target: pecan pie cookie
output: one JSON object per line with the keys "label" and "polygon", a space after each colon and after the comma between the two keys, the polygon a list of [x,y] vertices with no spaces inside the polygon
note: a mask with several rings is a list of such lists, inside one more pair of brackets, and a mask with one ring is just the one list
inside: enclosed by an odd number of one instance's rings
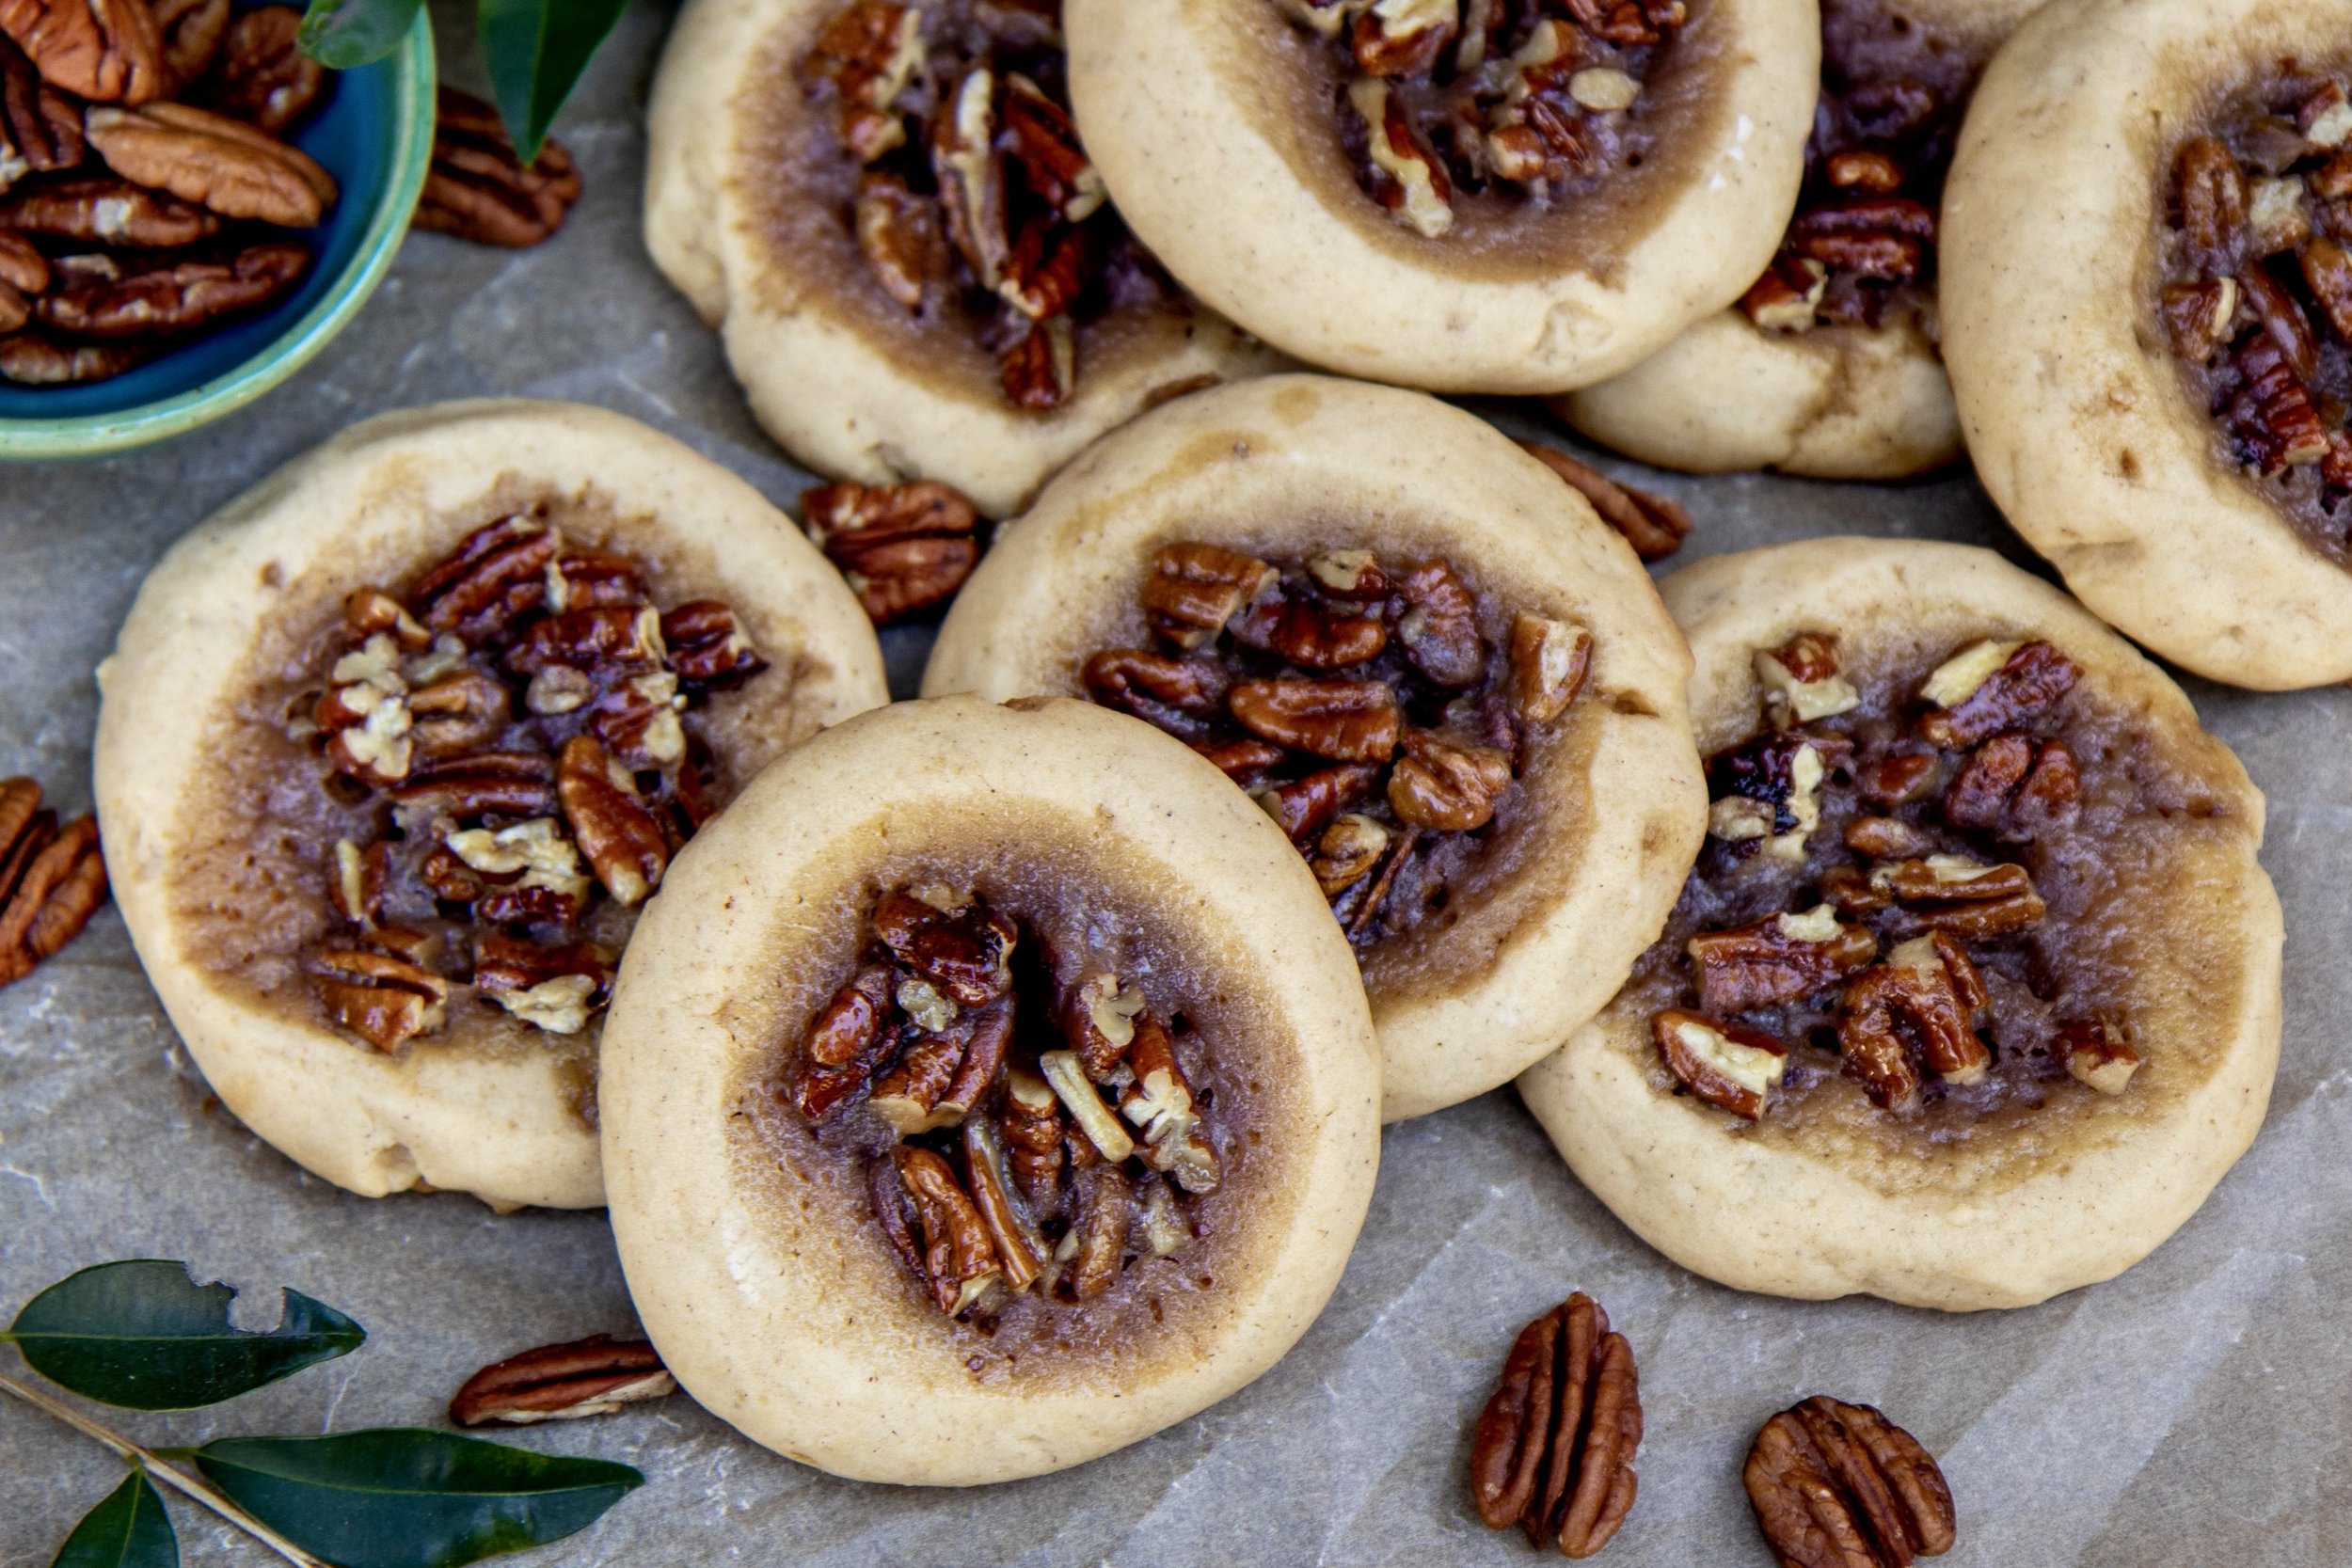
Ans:
{"label": "pecan pie cookie", "polygon": [[1111,193],[1137,234],[1206,302],[1299,358],[1371,378],[1448,391],[1558,392],[1609,376],[1646,357],[1691,324],[1733,303],[1769,262],[1797,192],[1816,88],[1820,34],[1814,0],[1068,0],[1072,88],[1078,119]]}
{"label": "pecan pie cookie", "polygon": [[2035,17],[1989,70],[1954,166],[1946,209],[1949,243],[1943,297],[1947,357],[1970,446],[1993,499],[2090,609],[2163,657],[2217,680],[2273,690],[2344,681],[2352,674],[2352,2],[2327,0],[2084,0]]}
{"label": "pecan pie cookie", "polygon": [[1811,1299],[1857,1292],[1953,1310],[2030,1304],[2127,1269],[2183,1224],[2256,1133],[2280,1048],[2281,913],[2257,856],[2265,807],[2242,768],[2166,675],[2057,591],[1980,549],[1836,537],[1705,561],[1662,585],[1697,658],[1692,705],[1713,794],[1708,839],[1663,935],[1603,1014],[1520,1080],[1521,1093],[1580,1178],[1634,1230],[1687,1268],[1739,1288]]}
{"label": "pecan pie cookie", "polygon": [[213,1090],[257,1133],[320,1177],[369,1196],[417,1187],[467,1190],[499,1206],[600,1204],[593,1076],[603,1009],[628,930],[677,849],[766,760],[819,727],[887,700],[878,645],[855,599],[788,520],[733,475],[635,421],[588,406],[483,401],[397,413],[360,424],[275,475],[185,538],[152,571],[101,675],[96,790],[116,893],[144,965]]}
{"label": "pecan pie cookie", "polygon": [[1043,477],[1095,436],[1176,392],[1272,368],[1278,357],[1191,302],[1126,231],[1069,119],[1058,0],[691,0],[678,19],[652,93],[645,232],[654,260],[721,334],[757,418],[794,456],[834,477],[869,484],[927,478],[955,485],[992,516],[1016,509]]}
{"label": "pecan pie cookie", "polygon": [[1602,1006],[1660,927],[1704,833],[1705,793],[1686,719],[1687,652],[1629,546],[1559,477],[1477,419],[1417,393],[1325,378],[1282,375],[1204,394],[1151,415],[1084,454],[994,544],[947,618],[924,677],[927,693],[1081,694],[1165,728],[1216,763],[1285,829],[1311,866],[1359,958],[1384,1048],[1385,1116],[1391,1120],[1452,1104],[1506,1082]]}
{"label": "pecan pie cookie", "polygon": [[1650,464],[1703,473],[1761,468],[1831,479],[1894,479],[1923,472],[1961,455],[1962,431],[1936,342],[1937,208],[1954,144],[1978,75],[1999,43],[2042,0],[1822,0],[1822,91],[1797,211],[1778,254],[1736,307],[1704,320],[1634,370],[1555,401],[1554,410],[1582,433]]}
{"label": "pecan pie cookie", "polygon": [[1137,721],[1077,702],[947,699],[894,705],[835,728],[772,766],[682,857],[628,955],[602,1064],[603,1136],[614,1232],[633,1299],[663,1362],[704,1406],[787,1456],[848,1477],[904,1483],[969,1484],[1026,1477],[1083,1462],[1182,1420],[1255,1379],[1303,1334],[1334,1289],[1367,1210],[1378,1155],[1379,1056],[1349,950],[1283,835],[1207,763]]}

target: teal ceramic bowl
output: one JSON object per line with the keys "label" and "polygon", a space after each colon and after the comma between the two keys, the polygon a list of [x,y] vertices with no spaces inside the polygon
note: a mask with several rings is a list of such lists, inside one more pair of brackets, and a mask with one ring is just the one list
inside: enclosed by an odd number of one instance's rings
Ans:
{"label": "teal ceramic bowl", "polygon": [[307,363],[358,311],[386,273],[407,227],[429,166],[436,112],[436,66],[429,20],[422,14],[398,52],[374,65],[330,75],[326,102],[292,138],[336,177],[340,198],[312,239],[318,258],[299,291],[266,312],[234,322],[112,380],[84,387],[25,388],[0,383],[0,460],[56,459],[109,453],[183,434],[250,404]]}

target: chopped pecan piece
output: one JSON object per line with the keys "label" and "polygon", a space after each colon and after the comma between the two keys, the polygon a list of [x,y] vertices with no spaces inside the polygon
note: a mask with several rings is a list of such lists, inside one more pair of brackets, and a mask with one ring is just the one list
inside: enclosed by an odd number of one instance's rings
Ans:
{"label": "chopped pecan piece", "polygon": [[0,0],[0,26],[37,66],[42,77],[62,90],[100,103],[143,103],[163,94],[172,86],[160,33],[146,0]]}
{"label": "chopped pecan piece", "polygon": [[453,1425],[469,1428],[494,1423],[516,1425],[612,1414],[627,1404],[668,1397],[677,1386],[650,1343],[644,1340],[622,1340],[601,1334],[584,1339],[535,1348],[481,1369],[466,1381],[450,1402],[449,1417]]}
{"label": "chopped pecan piece", "polygon": [[1955,826],[2027,841],[2074,816],[2080,805],[2079,772],[2071,750],[2060,740],[2036,741],[2023,733],[2008,732],[1994,736],[1973,752],[1945,791],[1943,814]]}
{"label": "chopped pecan piece", "polygon": [[1405,756],[1396,763],[1390,778],[1386,797],[1398,818],[1408,826],[1441,831],[1469,832],[1484,826],[1492,819],[1497,800],[1512,784],[1509,759],[1494,748],[1458,744],[1426,730],[1406,730],[1404,738]]}
{"label": "chopped pecan piece", "polygon": [[1787,1065],[1787,1048],[1770,1035],[1685,1009],[1668,1008],[1652,1016],[1652,1033],[1665,1066],[1681,1085],[1719,1108],[1751,1121],[1762,1117],[1772,1088],[1783,1079]]}
{"label": "chopped pecan piece", "polygon": [[1064,1132],[1057,1099],[1049,1085],[1034,1075],[1015,1069],[1008,1073],[1006,1100],[1001,1125],[1011,1173],[1033,1213],[1050,1213],[1059,1210]]}
{"label": "chopped pecan piece", "polygon": [[1010,1038],[1011,1018],[1009,1006],[995,1006],[959,1017],[935,1033],[915,1033],[906,1039],[899,1063],[873,1085],[870,1104],[902,1137],[963,1124],[1003,1063]]}
{"label": "chopped pecan piece", "polygon": [[870,271],[888,295],[910,311],[921,309],[928,287],[951,276],[946,238],[939,224],[937,204],[914,193],[902,179],[886,173],[868,173],[860,181],[854,211],[854,232]]}
{"label": "chopped pecan piece", "polygon": [[1381,681],[1275,679],[1237,683],[1229,696],[1229,711],[1243,727],[1265,740],[1341,763],[1385,763],[1396,751],[1403,719],[1391,686]]}
{"label": "chopped pecan piece", "polygon": [[0,987],[23,978],[78,935],[106,897],[108,884],[95,818],[86,816],[59,826],[56,813],[42,808],[40,786],[26,777],[0,780]]}
{"label": "chopped pecan piece", "polygon": [[1002,1145],[985,1117],[974,1117],[963,1122],[961,1136],[973,1203],[987,1228],[1004,1270],[1006,1282],[1013,1291],[1025,1291],[1039,1278],[1050,1256],[1045,1240],[1013,1186]]}
{"label": "chopped pecan piece", "polygon": [[1163,546],[1154,557],[1152,573],[1144,582],[1140,596],[1152,630],[1184,651],[1197,650],[1211,641],[1241,609],[1273,587],[1279,576],[1275,568],[1263,561],[1212,545],[1183,542]]}
{"label": "chopped pecan piece", "polygon": [[1453,225],[1453,183],[1442,160],[1415,129],[1403,101],[1383,79],[1365,77],[1349,84],[1347,101],[1359,120],[1375,172],[1373,195],[1399,224],[1432,239],[1447,232]]}
{"label": "chopped pecan piece", "polygon": [[1009,251],[1002,154],[996,151],[995,73],[984,66],[969,70],[946,91],[930,131],[930,157],[949,236],[983,289],[993,292],[1001,283]]}
{"label": "chopped pecan piece", "polygon": [[1004,1279],[1004,1269],[981,1215],[958,1182],[948,1162],[931,1149],[901,1146],[893,1152],[900,1180],[915,1212],[922,1235],[924,1269],[940,1311],[958,1318],[985,1300]]}
{"label": "chopped pecan piece", "polygon": [[1047,1083],[1100,1158],[1115,1165],[1136,1153],[1134,1141],[1102,1100],[1075,1052],[1046,1052],[1040,1056],[1040,1068]]}
{"label": "chopped pecan piece", "polygon": [[1939,769],[1938,759],[1931,752],[1899,752],[1874,759],[1857,769],[1855,777],[1857,790],[1867,801],[1883,808],[1891,808],[1923,799],[1933,788]]}
{"label": "chopped pecan piece", "polygon": [[1131,1181],[1117,1163],[1090,1165],[1074,1173],[1073,1182],[1076,1219],[1057,1252],[1057,1259],[1071,1264],[1070,1294],[1081,1303],[1101,1297],[1118,1281],[1134,1219]]}
{"label": "chopped pecan piece", "polygon": [[2191,260],[2210,276],[2228,276],[2237,272],[2246,240],[2249,196],[2245,177],[2235,158],[2220,141],[2207,135],[2185,140],[2175,158],[2175,185],[2178,213]]}
{"label": "chopped pecan piece", "polygon": [[1816,325],[1828,286],[1830,269],[1824,261],[1784,252],[1740,299],[1738,306],[1759,330],[1771,332],[1803,332]]}
{"label": "chopped pecan piece", "polygon": [[926,59],[921,13],[916,8],[880,0],[856,0],[826,21],[803,69],[812,81],[829,84],[838,97],[838,132],[841,141],[862,162],[870,163],[904,144],[905,127],[894,106]]}
{"label": "chopped pecan piece", "polygon": [[1080,145],[1071,115],[1026,78],[1016,75],[1008,79],[1003,109],[1004,133],[1009,152],[1022,164],[1029,189],[1069,224],[1081,224],[1104,206],[1107,189]]}
{"label": "chopped pecan piece", "polygon": [[94,105],[84,119],[88,142],[117,173],[140,184],[163,189],[228,217],[252,219],[286,228],[314,228],[336,195],[335,180],[309,155],[245,123],[180,103],[151,103],[136,108]]}
{"label": "chopped pecan piece", "polygon": [[1743,1479],[1761,1533],[1782,1562],[1841,1568],[1905,1568],[1918,1557],[1942,1555],[1956,1540],[1956,1515],[1948,1487],[1932,1457],[1909,1434],[1877,1410],[1817,1395],[1772,1418],[1759,1432],[1744,1465]]}
{"label": "chopped pecan piece", "polygon": [[1344,668],[1371,661],[1387,646],[1389,636],[1386,623],[1375,615],[1291,601],[1282,605],[1273,626],[1270,645],[1289,662],[1303,669],[1325,671]]}
{"label": "chopped pecan piece", "polygon": [[1476,595],[1451,564],[1440,559],[1411,565],[1395,581],[1395,594],[1408,608],[1397,623],[1396,636],[1415,668],[1438,687],[1458,688],[1473,685],[1485,672],[1485,647],[1478,625]]}
{"label": "chopped pecan piece", "polygon": [[477,991],[516,1018],[553,1035],[577,1035],[585,1029],[592,1013],[608,998],[613,971],[606,957],[583,942],[550,947],[486,931],[477,938],[474,982]]}
{"label": "chopped pecan piece", "polygon": [[1919,721],[1919,735],[1934,745],[1955,750],[1968,749],[2052,707],[2072,689],[2080,673],[2071,659],[2047,641],[2038,640],[2015,643],[1980,641],[1947,661],[1931,675],[1920,694],[1935,707]]}
{"label": "chopped pecan piece", "polygon": [[1679,504],[1668,499],[1618,483],[1556,448],[1524,439],[1518,444],[1586,499],[1604,521],[1624,536],[1644,562],[1654,562],[1675,554],[1692,528],[1692,519]]}
{"label": "chopped pecan piece", "polygon": [[[437,1030],[442,1024],[449,983],[405,957],[357,946],[332,946],[322,951],[316,958],[318,991],[332,1020],[381,1051],[394,1053],[412,1037]],[[396,934],[378,932],[375,939],[383,942]]]}
{"label": "chopped pecan piece", "polygon": [[946,484],[927,481],[889,486],[867,486],[845,483],[818,486],[803,495],[803,512],[811,537],[841,571],[876,626],[890,625],[951,600],[978,561],[977,513],[962,496]]}
{"label": "chopped pecan piece", "polygon": [[2175,355],[2198,364],[2207,363],[2229,338],[2237,311],[2240,292],[2233,277],[2167,286],[2160,298],[2160,311]]}
{"label": "chopped pecan piece", "polygon": [[668,662],[682,686],[700,692],[734,687],[769,667],[730,607],[721,601],[705,599],[684,602],[660,616],[660,629],[668,653]]}
{"label": "chopped pecan piece", "polygon": [[1483,1521],[1495,1529],[1521,1524],[1533,1544],[1554,1541],[1565,1557],[1590,1558],[1614,1535],[1633,1503],[1636,1488],[1635,1465],[1643,1426],[1636,1369],[1629,1346],[1595,1300],[1579,1291],[1521,1331],[1507,1357],[1499,1383],[1475,1426],[1470,1465],[1473,1498]]}
{"label": "chopped pecan piece", "polygon": [[2124,1028],[2104,1020],[2073,1020],[2061,1024],[2055,1044],[2071,1077],[2109,1097],[2123,1093],[2141,1062]]}
{"label": "chopped pecan piece", "polygon": [[1873,1103],[1883,1109],[1904,1112],[1915,1107],[1921,1083],[1914,1051],[1940,1076],[1963,1085],[1980,1081],[1990,1068],[1990,1052],[1975,1035],[1970,1000],[1982,998],[1981,984],[1963,954],[1954,966],[1947,956],[1961,952],[1948,935],[1939,933],[1949,949],[1930,937],[1904,943],[1891,955],[1889,962],[1867,970],[1849,986],[1841,1002],[1837,1034],[1845,1071],[1861,1082]]}
{"label": "chopped pecan piece", "polygon": [[1803,724],[1847,712],[1860,705],[1860,695],[1852,685],[1839,675],[1834,638],[1820,633],[1803,632],[1777,649],[1756,651],[1753,662],[1763,691],[1768,715],[1779,725]]}
{"label": "chopped pecan piece", "polygon": [[1140,1154],[1150,1168],[1170,1176],[1185,1192],[1198,1195],[1215,1191],[1222,1179],[1217,1155],[1202,1136],[1192,1087],[1176,1056],[1174,1042],[1166,1027],[1147,1015],[1136,1020],[1129,1059],[1135,1081],[1120,1098],[1120,1114],[1145,1136]]}
{"label": "chopped pecan piece", "polygon": [[1319,835],[1310,863],[1327,897],[1336,896],[1372,872],[1391,846],[1392,835],[1387,827],[1369,816],[1351,813],[1340,816]]}
{"label": "chopped pecan piece", "polygon": [[495,108],[485,101],[445,86],[439,88],[432,162],[414,220],[417,227],[450,233],[477,244],[519,249],[538,245],[558,232],[582,190],[577,164],[560,142],[548,138],[532,164],[525,168]]}
{"label": "chopped pecan piece", "polygon": [[2015,934],[2039,924],[2047,911],[2024,866],[2013,864],[1985,865],[1963,857],[1938,855],[1877,866],[1870,875],[1870,885],[1906,906],[1923,926],[1965,938],[1983,939]]}
{"label": "chopped pecan piece", "polygon": [[1378,768],[1363,765],[1343,765],[1318,770],[1301,778],[1256,792],[1256,800],[1295,843],[1306,843],[1317,837],[1343,811],[1365,798],[1378,782]]}
{"label": "chopped pecan piece", "polygon": [[1089,657],[1081,670],[1081,680],[1092,700],[1181,734],[1193,733],[1171,716],[1213,717],[1224,708],[1228,690],[1225,673],[1219,666],[1205,659],[1174,657],[1136,648],[1102,651]]}
{"label": "chopped pecan piece", "polygon": [[1803,914],[1778,914],[1748,925],[1692,937],[1687,945],[1697,969],[1700,1006],[1708,1013],[1733,1014],[1817,995],[1869,963],[1877,956],[1877,940],[1865,927],[1838,922],[1825,904]]}
{"label": "chopped pecan piece", "polygon": [[1533,723],[1548,723],[1565,712],[1582,687],[1590,668],[1593,641],[1589,631],[1568,623],[1522,611],[1515,616],[1508,645],[1514,698],[1522,718]]}

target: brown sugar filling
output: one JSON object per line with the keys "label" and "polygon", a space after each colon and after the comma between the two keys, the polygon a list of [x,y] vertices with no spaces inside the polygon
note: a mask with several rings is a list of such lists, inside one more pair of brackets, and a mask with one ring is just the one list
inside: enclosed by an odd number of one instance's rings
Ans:
{"label": "brown sugar filling", "polygon": [[1009,888],[1003,899],[929,880],[879,894],[866,911],[853,966],[783,1055],[763,1098],[834,1157],[862,1165],[868,1211],[908,1275],[942,1313],[979,1331],[1004,1354],[1039,1343],[1068,1349],[1074,1325],[1142,1300],[1156,1323],[1168,1299],[1212,1290],[1214,1241],[1232,1223],[1232,1179],[1247,1161],[1254,1085],[1230,1078],[1222,1044],[1193,1025],[1181,1003],[1185,971],[1133,950],[1118,912],[1057,891]]}
{"label": "brown sugar filling", "polygon": [[1838,1075],[1856,1080],[1878,1111],[1946,1137],[2035,1112],[2065,1093],[2124,1094],[2139,1061],[2106,926],[2129,917],[2107,903],[2113,863],[2136,863],[2171,826],[2171,797],[2133,724],[2078,690],[2076,666],[2049,641],[1982,641],[1849,680],[1830,634],[1808,633],[1757,657],[1769,727],[1709,760],[1710,837],[1662,936],[1637,966],[1634,980],[1664,1067],[1680,1088],[1747,1120],[1803,1122],[1821,1085]]}
{"label": "brown sugar filling", "polygon": [[2313,549],[2338,565],[2352,563],[2352,436],[2345,428],[2352,412],[2352,109],[2343,74],[2306,69],[2292,60],[2277,62],[2178,146],[2169,169],[2168,202],[2157,241],[2158,312],[2189,394],[2210,415],[2220,459],[2245,474]]}
{"label": "brown sugar filling", "polygon": [[1537,732],[1558,722],[1583,687],[1592,653],[1590,633],[1565,622],[1519,611],[1500,639],[1486,632],[1500,618],[1443,558],[1405,561],[1360,549],[1321,551],[1284,566],[1213,545],[1186,541],[1160,548],[1140,595],[1157,647],[1100,650],[1086,660],[1080,675],[1089,696],[1184,739],[1254,796],[1307,859],[1359,957],[1439,917],[1524,803],[1518,774]]}
{"label": "brown sugar filling", "polygon": [[207,847],[192,849],[182,878],[203,929],[234,928],[211,961],[270,994],[307,994],[317,1014],[387,1053],[461,1026],[452,1013],[468,990],[524,1035],[551,1044],[591,1029],[639,907],[679,847],[732,789],[709,727],[708,704],[767,668],[725,604],[702,598],[659,607],[644,560],[567,538],[565,505],[544,500],[497,517],[410,580],[354,592],[333,623],[311,632],[241,701],[224,752],[223,810],[244,825],[238,863],[219,866]]}
{"label": "brown sugar filling", "polygon": [[1269,0],[1296,25],[1323,41],[1337,86],[1337,130],[1361,191],[1409,231],[1433,239],[1454,230],[1459,217],[1477,227],[1520,210],[1574,206],[1654,154],[1661,131],[1642,101],[1688,19],[1680,0]]}
{"label": "brown sugar filling", "polygon": [[1082,373],[1080,328],[1169,304],[1176,292],[1106,202],[1104,185],[1080,144],[1070,117],[1058,4],[1054,0],[943,0],[927,5],[856,0],[827,20],[798,69],[803,90],[830,131],[814,188],[864,258],[866,288],[914,323],[964,336],[995,357],[1003,397],[1019,408],[1043,412],[1064,405]]}
{"label": "brown sugar filling", "polygon": [[1919,315],[1932,302],[1939,205],[1961,123],[1989,50],[1977,50],[1880,0],[1824,0],[1822,84],[1798,209],[1772,267],[1740,302],[1752,322],[1767,330],[1801,331],[1818,325],[1881,325]]}

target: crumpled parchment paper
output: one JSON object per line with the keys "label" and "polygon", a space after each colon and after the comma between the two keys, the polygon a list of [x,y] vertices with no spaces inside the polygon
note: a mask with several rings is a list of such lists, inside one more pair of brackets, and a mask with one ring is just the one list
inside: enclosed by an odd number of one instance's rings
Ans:
{"label": "crumpled parchment paper", "polygon": [[[1813,1391],[1882,1404],[1940,1456],[1960,1504],[1958,1563],[2019,1567],[2352,1563],[2352,1093],[2344,1069],[2352,968],[2352,693],[2249,696],[2190,681],[2199,708],[2270,797],[2267,863],[2288,912],[2285,1059],[2258,1146],[2174,1241],[2123,1278],[2026,1310],[1954,1318],[1863,1300],[1806,1305],[1742,1295],[1699,1281],[1648,1251],[1578,1186],[1509,1090],[1390,1131],[1376,1200],[1343,1284],[1313,1330],[1269,1376],[1195,1419],[1074,1472],[963,1494],[835,1481],[745,1442],[682,1398],[605,1419],[519,1432],[513,1441],[634,1463],[649,1481],[589,1531],[532,1555],[535,1564],[1410,1565],[1530,1562],[1522,1537],[1485,1529],[1466,1499],[1468,1432],[1518,1326],[1577,1287],[1597,1294],[1637,1350],[1646,1413],[1639,1501],[1605,1563],[1766,1565],[1737,1476],[1760,1420]],[[456,1195],[366,1202],[306,1177],[220,1111],[175,1039],[110,909],[61,957],[0,996],[0,1316],[73,1268],[121,1256],[174,1257],[250,1289],[239,1307],[262,1323],[289,1283],[356,1315],[372,1333],[363,1351],[221,1408],[172,1418],[113,1412],[122,1431],[156,1443],[437,1421],[449,1394],[476,1367],[528,1346],[634,1324],[600,1214],[497,1215]],[[558,130],[583,166],[588,194],[557,242],[513,255],[420,233],[358,322],[299,377],[235,418],[172,445],[104,463],[0,470],[0,772],[38,775],[64,808],[85,809],[99,661],[146,570],[177,535],[278,464],[369,413],[454,396],[516,392],[607,404],[682,437],[787,504],[808,480],[756,431],[709,335],[645,260],[639,235],[644,94],[668,8],[633,5]],[[1965,477],[1899,488],[1664,479],[1700,522],[1682,557],[1839,531],[1962,539],[2030,560]],[[0,1399],[0,1565],[40,1565],[119,1473],[110,1455],[27,1408]],[[174,1500],[190,1568],[276,1560]],[[478,79],[464,13],[439,7],[449,74]],[[927,636],[890,637],[895,689],[911,694]]]}

